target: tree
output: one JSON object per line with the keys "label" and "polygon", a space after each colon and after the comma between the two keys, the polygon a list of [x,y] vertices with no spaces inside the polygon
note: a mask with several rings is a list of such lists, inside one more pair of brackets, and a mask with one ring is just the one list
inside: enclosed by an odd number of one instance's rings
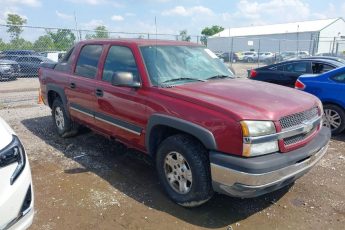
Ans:
{"label": "tree", "polygon": [[10,49],[20,49],[31,50],[33,47],[32,43],[30,41],[26,41],[26,40],[22,38],[17,38],[19,39],[12,40],[10,44]]}
{"label": "tree", "polygon": [[50,35],[44,35],[42,36],[41,36],[35,41],[33,45],[33,49],[37,51],[44,51],[55,50],[55,45],[53,40]]}
{"label": "tree", "polygon": [[20,35],[23,31],[23,30],[22,26],[27,23],[27,20],[23,18],[16,14],[8,14],[7,17],[7,21],[6,21],[8,29],[7,30],[8,33],[10,33],[10,36],[12,40],[18,40],[20,36]]}
{"label": "tree", "polygon": [[50,36],[54,43],[55,47],[58,51],[64,51],[68,50],[71,46],[73,46],[76,39],[76,37],[72,32],[71,30],[67,29],[58,29],[56,33],[48,31],[48,35]]}
{"label": "tree", "polygon": [[179,37],[180,36],[181,37],[181,41],[188,41],[188,43],[191,39],[191,36],[187,34],[187,30],[184,30],[180,31]]}
{"label": "tree", "polygon": [[201,32],[202,35],[205,35],[200,38],[201,42],[205,45],[207,45],[207,37],[209,36],[213,36],[213,35],[218,33],[224,30],[224,28],[220,26],[216,25],[211,26],[213,27],[205,27]]}
{"label": "tree", "polygon": [[88,34],[84,37],[87,39],[104,38],[109,38],[109,33],[105,26],[101,25],[102,26],[97,26],[94,31],[95,31],[95,34],[90,35]]}

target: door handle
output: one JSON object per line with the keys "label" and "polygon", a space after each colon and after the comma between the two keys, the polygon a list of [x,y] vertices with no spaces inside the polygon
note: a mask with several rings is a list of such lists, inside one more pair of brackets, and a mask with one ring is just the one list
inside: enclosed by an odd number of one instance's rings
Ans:
{"label": "door handle", "polygon": [[76,84],[72,82],[70,84],[70,88],[74,89],[75,87],[76,89]]}
{"label": "door handle", "polygon": [[96,96],[101,97],[103,96],[103,90],[101,89],[96,89]]}

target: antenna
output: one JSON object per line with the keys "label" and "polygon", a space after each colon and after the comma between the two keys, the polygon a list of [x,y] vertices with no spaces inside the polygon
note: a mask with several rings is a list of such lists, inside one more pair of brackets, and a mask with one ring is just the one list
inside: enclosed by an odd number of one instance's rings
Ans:
{"label": "antenna", "polygon": [[[156,15],[155,17],[155,21],[154,19],[155,23],[155,52],[154,65],[156,65],[157,55],[157,24]],[[160,78],[159,74],[157,74],[158,80],[157,78],[158,88],[160,85]]]}
{"label": "antenna", "polygon": [[74,10],[74,15],[75,27],[77,35],[79,39],[80,42],[81,39],[81,35],[79,30],[78,32],[78,25],[77,20],[76,13]]}

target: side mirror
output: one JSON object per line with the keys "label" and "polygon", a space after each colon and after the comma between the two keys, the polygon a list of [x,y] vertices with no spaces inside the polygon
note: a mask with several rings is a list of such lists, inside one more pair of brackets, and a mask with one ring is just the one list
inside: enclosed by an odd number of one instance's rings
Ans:
{"label": "side mirror", "polygon": [[141,84],[140,82],[135,80],[134,77],[134,75],[130,72],[115,72],[112,77],[112,82],[111,80],[112,85],[117,86],[130,87],[137,88],[141,86]]}

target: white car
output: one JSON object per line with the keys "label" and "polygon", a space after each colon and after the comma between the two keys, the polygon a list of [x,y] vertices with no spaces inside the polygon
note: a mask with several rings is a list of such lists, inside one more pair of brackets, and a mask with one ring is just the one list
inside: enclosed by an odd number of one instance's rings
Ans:
{"label": "white car", "polygon": [[19,139],[14,132],[2,118],[0,118],[0,229],[27,229],[32,224],[34,213],[34,201],[31,174],[29,163],[23,146]]}

